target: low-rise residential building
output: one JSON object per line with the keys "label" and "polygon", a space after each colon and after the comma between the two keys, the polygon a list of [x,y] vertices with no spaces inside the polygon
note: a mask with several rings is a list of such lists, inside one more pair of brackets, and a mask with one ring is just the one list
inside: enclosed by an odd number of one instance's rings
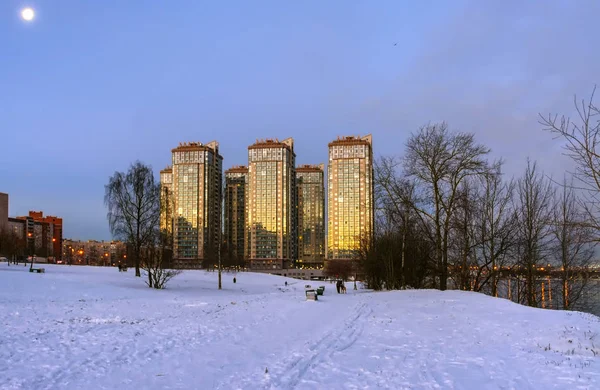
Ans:
{"label": "low-rise residential building", "polygon": [[125,243],[118,241],[101,241],[91,240],[85,241],[68,239],[64,239],[62,250],[62,262],[67,264],[78,265],[110,266],[118,264],[127,264],[127,248]]}

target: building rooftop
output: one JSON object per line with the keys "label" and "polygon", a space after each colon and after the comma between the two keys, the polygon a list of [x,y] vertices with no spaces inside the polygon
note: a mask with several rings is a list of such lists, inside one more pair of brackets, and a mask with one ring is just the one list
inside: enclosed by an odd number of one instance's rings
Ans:
{"label": "building rooftop", "polygon": [[336,145],[372,145],[372,136],[373,135],[369,134],[363,137],[359,136],[338,136],[337,139],[328,144],[329,147]]}
{"label": "building rooftop", "polygon": [[248,169],[246,166],[242,165],[238,166],[234,166],[225,171],[225,174],[230,173],[248,173]]}
{"label": "building rooftop", "polygon": [[269,138],[265,139],[257,139],[255,143],[247,148],[250,149],[268,148],[277,147],[282,147],[287,149],[293,152],[293,145],[294,143],[293,138],[288,138],[282,141],[276,138]]}
{"label": "building rooftop", "polygon": [[322,164],[314,165],[303,165],[299,166],[296,168],[296,172],[323,172],[324,168],[324,164],[320,163]]}
{"label": "building rooftop", "polygon": [[219,145],[217,141],[211,141],[210,143],[204,144],[200,142],[180,142],[176,148],[172,149],[172,152],[181,151],[211,151],[218,154]]}

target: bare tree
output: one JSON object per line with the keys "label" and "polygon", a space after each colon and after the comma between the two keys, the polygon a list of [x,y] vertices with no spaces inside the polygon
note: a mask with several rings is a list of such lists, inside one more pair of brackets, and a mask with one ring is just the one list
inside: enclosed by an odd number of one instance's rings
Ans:
{"label": "bare tree", "polygon": [[595,86],[588,101],[583,100],[579,103],[575,95],[574,104],[578,117],[575,121],[563,114],[560,118],[557,114],[539,115],[539,121],[545,131],[549,132],[565,141],[565,153],[576,165],[575,170],[571,172],[577,183],[577,188],[583,190],[582,203],[587,214],[587,223],[596,230],[596,234],[600,232],[600,110],[594,103],[596,88]]}
{"label": "bare tree", "polygon": [[154,175],[151,168],[138,161],[131,165],[127,173],[121,172],[115,172],[105,187],[105,203],[108,208],[107,216],[112,235],[131,245],[133,259],[136,270],[136,276],[141,276],[140,269],[140,257],[142,248],[152,242],[152,238],[159,223],[160,211],[160,185],[155,183]]}
{"label": "bare tree", "polygon": [[480,212],[480,197],[477,180],[465,180],[458,189],[457,198],[456,209],[453,214],[450,226],[453,232],[450,236],[449,249],[449,263],[454,272],[450,272],[450,276],[454,281],[455,286],[462,290],[468,290],[472,289],[474,285],[472,276],[473,272],[473,268],[477,268],[478,260],[477,262],[476,250],[480,245],[478,239],[480,238],[476,233],[476,220],[475,216]]}
{"label": "bare tree", "polygon": [[353,274],[353,260],[342,259],[340,260],[330,260],[326,261],[325,266],[324,272],[327,276],[339,278],[345,281]]}
{"label": "bare tree", "polygon": [[6,229],[4,230],[0,230],[0,254],[6,256],[9,264],[11,259],[16,265],[17,260],[20,256],[24,256],[26,248],[26,244],[23,238],[18,236],[15,232]]}
{"label": "bare tree", "polygon": [[419,203],[417,190],[414,181],[403,176],[402,167],[402,160],[394,157],[382,157],[374,163],[374,185],[375,189],[376,221],[373,237],[366,238],[360,241],[360,247],[358,251],[358,259],[353,270],[359,270],[361,276],[367,285],[375,290],[386,289],[401,289],[411,286],[417,288],[426,286],[425,280],[431,275],[431,258],[429,248],[425,244],[433,240],[432,230],[428,220],[422,220],[415,211],[415,204]]}
{"label": "bare tree", "polygon": [[[385,217],[385,221],[384,225],[393,230],[399,229],[402,238],[400,256],[401,260],[400,281],[400,288],[404,289],[406,284],[405,275],[406,258],[407,246],[406,245],[409,233],[409,228],[416,220],[414,209],[417,202],[416,193],[415,182],[402,177],[400,171],[402,160],[391,157],[382,157],[375,164],[374,173],[375,191],[380,211]],[[388,274],[394,275],[393,262],[387,267],[390,267]]]}
{"label": "bare tree", "polygon": [[500,170],[495,173],[485,177],[484,190],[481,200],[481,207],[479,211],[478,233],[481,246],[478,256],[480,260],[475,283],[474,291],[479,291],[489,286],[489,291],[493,297],[498,295],[498,275],[504,266],[508,265],[508,257],[515,244],[515,227],[516,219],[511,207],[516,183],[512,180],[503,182]]}
{"label": "bare tree", "polygon": [[517,221],[516,227],[517,235],[519,263],[520,268],[525,272],[524,301],[530,306],[537,306],[536,289],[538,266],[544,262],[548,255],[550,234],[551,210],[553,205],[554,189],[551,181],[538,171],[536,162],[532,163],[528,160],[524,175],[518,180],[516,189],[517,195],[515,209]]}
{"label": "bare tree", "polygon": [[423,126],[418,132],[410,137],[407,143],[407,153],[405,157],[405,169],[408,176],[416,181],[417,185],[422,187],[427,200],[425,204],[414,207],[420,219],[426,219],[433,225],[434,235],[435,258],[439,279],[439,286],[441,290],[447,289],[448,271],[448,250],[451,219],[457,205],[458,189],[462,182],[468,178],[487,174],[491,168],[485,158],[490,150],[482,145],[476,144],[473,134],[461,133],[449,133],[446,123]]}
{"label": "bare tree", "polygon": [[0,256],[2,255],[6,256],[8,264],[10,265],[10,260],[13,255],[15,244],[12,236],[9,230],[0,229]]}
{"label": "bare tree", "polygon": [[8,259],[12,255],[13,247],[13,243],[10,236],[9,231],[7,230],[0,229],[0,255],[5,255]]}
{"label": "bare tree", "polygon": [[173,269],[168,269],[167,266],[172,256],[171,236],[165,230],[156,232],[152,241],[142,248],[141,254],[142,258],[141,262],[143,270],[148,274],[148,281],[145,283],[151,288],[160,289],[164,289],[168,281],[181,273],[181,270]]}
{"label": "bare tree", "polygon": [[564,180],[561,192],[559,194],[557,205],[554,210],[553,217],[552,233],[555,247],[554,253],[561,266],[561,274],[562,306],[565,310],[572,308],[582,295],[587,286],[587,278],[581,278],[580,272],[590,266],[594,255],[593,230],[586,222],[586,214],[578,204],[577,198],[571,184]]}

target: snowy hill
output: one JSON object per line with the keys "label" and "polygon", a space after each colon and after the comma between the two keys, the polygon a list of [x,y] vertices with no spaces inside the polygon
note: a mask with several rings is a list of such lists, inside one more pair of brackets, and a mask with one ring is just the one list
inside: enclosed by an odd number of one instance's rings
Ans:
{"label": "snowy hill", "polygon": [[474,293],[451,291],[355,292],[348,282],[348,295],[338,295],[332,283],[308,282],[314,286],[326,285],[325,295],[317,303],[304,300],[304,281],[267,275],[243,273],[237,275],[237,284],[232,283],[232,274],[224,275],[224,291],[216,290],[216,274],[189,270],[170,282],[168,291],[150,290],[130,272],[120,273],[114,268],[46,266],[46,274],[30,274],[25,267],[9,266],[0,264],[0,389],[300,389],[344,389],[367,388],[416,389],[600,389],[600,319],[588,314],[533,309]]}

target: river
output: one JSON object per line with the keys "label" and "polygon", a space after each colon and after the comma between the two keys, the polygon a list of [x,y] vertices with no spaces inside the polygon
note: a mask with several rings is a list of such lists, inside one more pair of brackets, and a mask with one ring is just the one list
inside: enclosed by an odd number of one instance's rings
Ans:
{"label": "river", "polygon": [[[585,282],[578,280],[570,283],[567,296],[567,300],[571,302],[572,308],[570,309],[589,313],[600,316],[600,280],[596,279],[590,279]],[[563,301],[562,280],[546,278],[537,281],[536,286],[536,300],[539,308],[556,309],[563,309]],[[524,303],[523,279],[511,278],[499,281],[498,288],[498,297],[506,298],[516,302]]]}

